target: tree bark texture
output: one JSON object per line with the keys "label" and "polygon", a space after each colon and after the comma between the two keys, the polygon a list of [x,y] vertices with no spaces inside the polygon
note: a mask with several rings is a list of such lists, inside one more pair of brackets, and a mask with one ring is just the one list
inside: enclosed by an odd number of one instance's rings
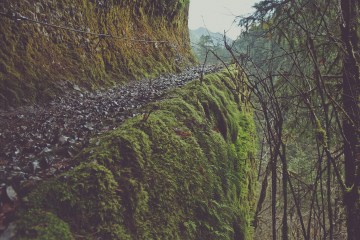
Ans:
{"label": "tree bark texture", "polygon": [[359,68],[360,57],[359,50],[359,37],[358,33],[360,1],[354,0],[341,0],[341,7],[343,18],[343,23],[341,27],[342,33],[342,39],[344,47],[343,72],[343,104],[346,114],[343,121],[343,129],[345,137],[344,146],[345,168],[345,178],[347,190],[344,196],[344,202],[346,207],[347,221],[348,239],[353,240],[360,238],[360,200],[359,196],[360,186],[360,113],[359,103],[360,99],[360,91]]}

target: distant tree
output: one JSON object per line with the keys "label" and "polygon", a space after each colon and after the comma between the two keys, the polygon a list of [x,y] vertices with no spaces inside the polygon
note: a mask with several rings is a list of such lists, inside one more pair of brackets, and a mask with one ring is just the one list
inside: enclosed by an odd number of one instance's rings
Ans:
{"label": "distant tree", "polygon": [[201,35],[200,39],[199,39],[194,48],[195,53],[200,63],[211,64],[218,64],[222,62],[218,59],[220,58],[225,62],[229,61],[230,57],[230,55],[223,45],[221,45],[221,41],[214,41],[213,37],[209,35]]}
{"label": "distant tree", "polygon": [[198,46],[201,48],[205,49],[209,49],[209,48],[213,49],[215,48],[214,43],[210,35],[201,35],[201,36],[198,42]]}

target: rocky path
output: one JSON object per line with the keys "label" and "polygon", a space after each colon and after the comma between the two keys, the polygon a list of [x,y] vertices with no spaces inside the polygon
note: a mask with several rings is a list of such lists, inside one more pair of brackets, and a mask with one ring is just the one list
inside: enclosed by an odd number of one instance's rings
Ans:
{"label": "rocky path", "polygon": [[[72,160],[79,152],[89,144],[91,137],[116,128],[126,119],[141,113],[140,108],[150,102],[160,99],[169,89],[182,86],[186,83],[199,77],[202,71],[202,67],[191,67],[179,74],[172,74],[164,75],[154,79],[146,79],[110,89],[105,91],[91,92],[84,91],[75,85],[71,86],[66,95],[59,97],[48,103],[38,106],[27,107],[10,111],[0,111],[0,239],[13,232],[12,228],[7,227],[12,220],[17,208],[21,205],[23,197],[41,180],[58,174],[74,165]],[[209,66],[204,68],[204,73],[216,72],[220,67]]]}
{"label": "rocky path", "polygon": [[[16,197],[17,193],[27,186],[46,177],[51,176],[71,167],[71,162],[74,156],[87,146],[92,136],[96,135],[115,128],[127,118],[138,114],[137,110],[149,102],[158,100],[168,89],[181,86],[201,75],[201,67],[192,67],[177,75],[166,75],[150,80],[144,80],[132,83],[128,85],[94,93],[83,91],[76,85],[72,86],[73,90],[68,94],[42,106],[32,107],[5,112],[0,112],[0,203],[4,196],[11,199]],[[207,73],[219,70],[216,66],[209,66],[203,70]]]}

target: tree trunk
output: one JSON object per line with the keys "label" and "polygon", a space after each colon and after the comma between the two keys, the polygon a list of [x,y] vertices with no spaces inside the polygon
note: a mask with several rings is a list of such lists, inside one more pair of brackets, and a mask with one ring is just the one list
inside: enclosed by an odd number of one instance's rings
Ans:
{"label": "tree trunk", "polygon": [[287,210],[288,206],[288,200],[287,196],[288,196],[287,191],[288,175],[288,171],[286,155],[286,147],[284,143],[281,144],[282,149],[282,153],[281,151],[280,157],[282,161],[282,175],[283,193],[283,197],[284,205],[283,210],[282,235],[282,239],[284,240],[288,240],[288,221],[287,223],[288,214]]}
{"label": "tree trunk", "polygon": [[273,160],[272,165],[272,239],[275,240],[276,240],[276,203],[277,185],[277,172],[276,174],[277,166],[277,158],[276,156]]}
{"label": "tree trunk", "polygon": [[341,27],[342,33],[342,38],[345,49],[343,64],[343,105],[346,115],[343,122],[343,129],[345,137],[344,146],[345,168],[345,177],[347,190],[344,196],[344,202],[346,207],[348,239],[352,240],[359,239],[360,233],[360,201],[359,197],[360,185],[360,124],[360,110],[359,105],[360,91],[359,68],[359,39],[358,32],[359,1],[355,0],[341,0],[341,8],[344,21]]}

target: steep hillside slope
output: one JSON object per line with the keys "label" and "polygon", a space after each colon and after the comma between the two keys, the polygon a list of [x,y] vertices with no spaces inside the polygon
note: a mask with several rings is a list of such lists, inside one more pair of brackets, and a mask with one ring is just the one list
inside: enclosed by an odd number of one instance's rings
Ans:
{"label": "steep hillside slope", "polygon": [[237,239],[251,239],[252,230],[250,224],[254,202],[255,179],[254,154],[254,126],[251,112],[246,111],[246,105],[240,101],[239,95],[234,90],[233,76],[226,72],[206,76],[203,83],[196,81],[189,84],[183,88],[172,91],[163,100],[149,105],[143,110],[143,114],[127,121],[117,129],[94,139],[91,146],[78,157],[78,166],[63,174],[38,186],[26,199],[26,206],[18,215],[16,239],[172,239]]}
{"label": "steep hillside slope", "polygon": [[192,59],[190,52],[187,23],[189,0],[154,1],[146,0],[67,0],[61,1],[51,0],[29,1],[17,0],[5,0],[0,2],[0,108],[21,105],[45,100],[62,91],[67,87],[72,87],[76,84],[86,88],[95,89],[142,77],[180,69]]}

